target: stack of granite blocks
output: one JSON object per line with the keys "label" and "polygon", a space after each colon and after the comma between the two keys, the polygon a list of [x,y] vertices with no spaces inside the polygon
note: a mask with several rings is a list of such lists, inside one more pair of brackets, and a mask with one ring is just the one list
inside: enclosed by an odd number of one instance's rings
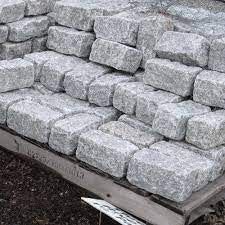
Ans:
{"label": "stack of granite blocks", "polygon": [[[132,185],[176,202],[181,202],[223,174],[225,167],[225,106],[224,102],[225,78],[225,39],[221,38],[213,40],[204,35],[184,30],[178,32],[172,16],[146,12],[133,7],[128,1],[90,0],[86,1],[76,0],[49,0],[45,11],[38,0],[32,1],[26,0],[24,15],[30,10],[27,4],[37,8],[30,11],[32,17],[17,19],[18,23],[25,19],[39,18],[35,13],[44,14],[52,10],[48,17],[48,28],[47,51],[30,53],[19,59],[5,60],[0,61],[0,123],[22,135],[48,145],[51,149],[66,155],[70,155],[118,179],[127,179]],[[17,26],[11,35],[17,41],[24,37],[34,40],[36,25],[33,34],[29,33],[29,25],[25,25],[27,31],[21,32],[23,26]],[[0,14],[5,11],[0,9]]]}
{"label": "stack of granite blocks", "polygon": [[51,11],[50,6],[50,0],[1,0],[0,3],[0,60],[8,60],[20,57],[22,57],[26,54],[33,52],[37,52],[41,51],[46,50],[47,33],[51,22],[50,18],[46,15]]}

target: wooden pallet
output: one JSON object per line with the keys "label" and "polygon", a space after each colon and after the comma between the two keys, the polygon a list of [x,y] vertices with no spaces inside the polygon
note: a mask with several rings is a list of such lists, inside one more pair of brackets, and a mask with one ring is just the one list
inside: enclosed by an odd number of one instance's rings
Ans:
{"label": "wooden pallet", "polygon": [[220,200],[225,194],[225,175],[221,177],[203,189],[195,193],[186,201],[181,204],[177,204],[164,199],[158,196],[149,194],[141,190],[137,190],[123,181],[116,181],[109,177],[104,176],[104,174],[93,172],[89,168],[85,168],[78,161],[70,157],[66,157],[50,150],[45,146],[39,144],[20,136],[1,126],[0,131],[0,144],[4,149],[36,161],[37,162],[51,169],[59,174],[64,178],[69,181],[95,194],[101,198],[118,207],[153,225],[185,225],[189,224],[206,212],[210,205]]}

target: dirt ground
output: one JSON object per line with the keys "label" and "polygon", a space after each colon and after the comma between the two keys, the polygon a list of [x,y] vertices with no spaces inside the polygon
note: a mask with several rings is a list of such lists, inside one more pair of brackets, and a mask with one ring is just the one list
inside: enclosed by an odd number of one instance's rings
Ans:
{"label": "dirt ground", "polygon": [[[0,225],[98,225],[98,212],[86,204],[81,202],[80,198],[83,196],[86,197],[94,197],[93,195],[82,189],[66,181],[55,174],[41,168],[36,164],[34,164],[26,160],[16,157],[12,154],[0,149]],[[214,206],[215,212],[202,218],[193,225],[220,225],[225,224],[225,204],[222,200],[217,206]],[[103,216],[102,225],[118,225],[118,224]]]}

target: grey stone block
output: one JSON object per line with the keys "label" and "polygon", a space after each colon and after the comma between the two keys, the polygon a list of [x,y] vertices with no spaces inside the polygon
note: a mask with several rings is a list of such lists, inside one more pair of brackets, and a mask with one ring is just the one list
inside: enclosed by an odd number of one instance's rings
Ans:
{"label": "grey stone block", "polygon": [[[198,155],[194,153],[190,154],[189,152],[184,149],[168,144],[165,142],[160,142],[155,144],[149,149],[145,149],[136,153],[131,160],[129,164],[128,173],[127,177],[130,183],[135,185],[152,193],[157,194],[176,202],[181,202],[187,199],[192,193],[194,191],[207,184],[209,180],[213,167],[213,162],[203,157],[198,157]],[[168,153],[165,151],[168,150]],[[177,153],[179,156],[178,158]]]}
{"label": "grey stone block", "polygon": [[25,88],[27,89],[22,89],[8,92],[0,94],[0,122],[1,124],[5,124],[6,123],[7,115],[8,108],[13,104],[22,100],[28,99],[32,99],[38,96],[39,94],[38,92],[30,88]]}
{"label": "grey stone block", "polygon": [[34,38],[32,41],[32,52],[39,52],[47,50],[46,44],[47,42],[47,38],[49,37],[45,36],[44,37]]}
{"label": "grey stone block", "polygon": [[33,89],[43,95],[52,95],[55,93],[49,90],[43,85],[39,82],[35,82],[32,87]]}
{"label": "grey stone block", "polygon": [[4,25],[0,25],[0,44],[4,43],[5,42],[6,42],[8,35],[8,27]]}
{"label": "grey stone block", "polygon": [[40,81],[40,78],[42,74],[42,69],[45,63],[49,60],[54,60],[55,58],[62,57],[61,55],[52,51],[47,51],[43,52],[40,52],[28,54],[24,56],[24,60],[26,60],[32,63],[33,63],[34,68],[35,80],[36,81]]}
{"label": "grey stone block", "polygon": [[94,34],[76,30],[64,27],[57,26],[53,26],[49,28],[48,35],[47,47],[53,50],[64,54],[73,55],[80,57],[88,57],[91,51],[91,47],[95,39],[95,38]]}
{"label": "grey stone block", "polygon": [[54,11],[57,15],[56,19],[58,23],[64,26],[71,27],[80,30],[89,31],[93,29],[94,21],[94,20],[96,16],[111,15],[115,14],[124,10],[130,8],[130,7],[127,0],[119,1],[102,1],[90,0],[83,2],[85,1],[76,0],[72,1],[65,0],[61,1],[55,3]]}
{"label": "grey stone block", "polygon": [[149,147],[153,144],[157,142],[162,140],[162,136],[152,132],[152,133],[141,131],[138,129],[136,129],[129,125],[125,123],[118,121],[113,121],[100,126],[99,130],[104,131],[102,132],[107,133],[128,141],[140,148]]}
{"label": "grey stone block", "polygon": [[129,161],[132,156],[138,149],[136,146],[129,142],[113,136],[102,132],[98,130],[99,131],[91,131],[84,134],[80,136],[76,156],[78,159],[91,165],[113,176],[120,178],[125,177]]}
{"label": "grey stone block", "polygon": [[225,73],[222,73],[214,71],[206,71],[206,70],[202,72],[197,76],[194,86],[193,97],[194,101],[201,103],[206,105],[218,107],[225,108],[225,101],[224,97],[225,93]]}
{"label": "grey stone block", "polygon": [[3,23],[7,23],[19,20],[23,18],[24,17],[25,7],[25,2],[22,0],[1,0],[0,9],[0,24]]}
{"label": "grey stone block", "polygon": [[208,150],[208,149],[212,148],[225,144],[225,111],[223,110],[219,110],[217,111],[208,113],[203,115],[197,116],[194,117],[189,120],[187,124],[186,141],[189,143],[194,145],[200,148]]}
{"label": "grey stone block", "polygon": [[105,74],[104,76],[97,78],[94,82],[93,81],[89,87],[89,91],[88,98],[89,102],[93,103],[100,106],[109,106],[113,104],[113,97],[115,89],[117,84],[124,82],[134,81],[133,80],[135,79],[133,77],[122,73],[113,73],[111,74]]}
{"label": "grey stone block", "polygon": [[115,91],[113,98],[113,106],[119,110],[127,114],[131,114],[131,115],[135,113],[137,102],[137,96],[142,93],[146,92],[150,92],[155,90],[153,87],[149,86],[146,85],[141,82],[129,82],[127,83],[122,83],[117,85]]}
{"label": "grey stone block", "polygon": [[25,0],[26,4],[26,8],[25,13],[26,16],[32,16],[45,14],[49,12],[50,10],[50,0]]}
{"label": "grey stone block", "polygon": [[108,40],[117,42],[131,46],[136,46],[138,30],[139,28],[139,23],[138,21],[134,19],[128,18],[121,16],[117,15],[115,16],[105,16],[97,17],[95,18],[94,29],[95,34],[96,32],[96,37]]}
{"label": "grey stone block", "polygon": [[47,14],[48,20],[49,18],[50,26],[55,26],[56,24],[56,14],[57,13],[51,12]]}
{"label": "grey stone block", "polygon": [[63,83],[65,74],[73,69],[86,63],[85,61],[79,58],[74,57],[70,56],[63,56],[62,54],[62,56],[48,60],[43,66],[42,70],[42,74],[40,79],[41,83],[49,89],[55,92],[59,92],[63,90],[64,90]]}
{"label": "grey stone block", "polygon": [[144,69],[147,61],[147,60],[155,57],[154,47],[161,37],[162,37],[163,33],[169,30],[173,30],[174,27],[172,21],[167,17],[160,15],[156,16],[151,16],[146,19],[142,20],[139,27],[137,43],[137,49],[141,50],[143,53],[143,59],[141,65]]}
{"label": "grey stone block", "polygon": [[212,111],[209,107],[194,102],[190,100],[186,101],[185,101],[178,103],[171,103],[160,105],[156,113],[153,123],[153,129],[157,132],[167,137],[168,138],[176,140],[180,140],[184,139],[186,132],[187,127],[187,123],[189,119],[195,116],[204,114]]}
{"label": "grey stone block", "polygon": [[97,39],[94,43],[92,47],[92,50],[90,56],[90,60],[104,65],[110,66],[118,70],[124,71],[126,72],[135,73],[137,70],[140,64],[142,58],[142,54],[139,50],[123,45],[119,43],[114,42],[101,39]]}
{"label": "grey stone block", "polygon": [[27,54],[31,53],[32,49],[32,41],[27,41],[18,43],[6,42],[0,45],[0,59],[3,60],[11,60],[11,59],[23,57],[26,53]]}
{"label": "grey stone block", "polygon": [[[209,43],[207,39],[197,34],[189,33],[176,32],[170,31],[166,31],[161,38],[157,43],[154,50],[155,50],[157,54],[160,58],[164,58],[183,63],[187,65],[204,67],[208,64]],[[189,44],[192,43],[191,45]]]}
{"label": "grey stone block", "polygon": [[8,37],[10,41],[17,42],[25,41],[31,38],[35,37],[39,37],[44,35],[48,33],[47,32],[49,27],[49,21],[47,16],[40,16],[36,17],[31,17],[25,18],[19,21],[10,23],[9,22],[8,26],[10,30],[9,37]]}
{"label": "grey stone block", "polygon": [[168,60],[164,59],[151,59],[147,62],[146,67],[146,71],[144,77],[144,83],[163,90],[171,92],[184,97],[192,95],[194,84],[195,79],[197,76],[202,70],[200,67],[193,67],[184,65],[178,62],[172,62]]}
{"label": "grey stone block", "polygon": [[0,61],[0,92],[5,92],[9,91],[23,88],[30,87],[33,85],[34,81],[34,69],[32,63],[26,61],[22,59],[13,59],[15,60],[11,60],[7,61],[7,60]]}
{"label": "grey stone block", "polygon": [[87,100],[88,96],[88,92],[90,84],[99,77],[100,77],[112,70],[108,67],[102,66],[98,64],[92,63],[88,63],[86,64],[80,66],[82,67],[77,67],[76,70],[73,70],[65,74],[64,85],[65,90],[67,94],[75,98],[78,98],[83,100]]}
{"label": "grey stone block", "polygon": [[221,38],[223,39],[217,39],[212,42],[210,48],[209,56],[209,60],[208,65],[209,69],[214,70],[221,72],[225,72],[225,38]]}
{"label": "grey stone block", "polygon": [[50,147],[59,152],[67,155],[71,155],[74,154],[78,144],[78,140],[81,134],[85,133],[91,130],[95,130],[102,124],[102,120],[98,117],[97,116],[83,113],[84,114],[78,114],[64,119],[56,122],[53,126],[51,130],[50,138],[49,139],[49,143]]}
{"label": "grey stone block", "polygon": [[134,75],[136,79],[137,82],[143,82],[144,75],[145,71],[139,70],[134,74]]}
{"label": "grey stone block", "polygon": [[180,102],[184,99],[183,98],[179,96],[168,92],[162,91],[158,90],[160,91],[148,92],[144,93],[137,96],[137,100],[136,115],[137,119],[148,124],[152,124],[153,121],[157,110],[160,105],[167,103],[173,103]]}
{"label": "grey stone block", "polygon": [[30,101],[31,100],[26,100],[13,104],[13,105],[9,107],[7,117],[7,123],[8,127],[12,129],[18,133],[25,136],[40,142],[43,143],[47,143],[49,138],[51,126],[52,126],[54,122],[63,117],[64,116],[60,113],[38,103]]}

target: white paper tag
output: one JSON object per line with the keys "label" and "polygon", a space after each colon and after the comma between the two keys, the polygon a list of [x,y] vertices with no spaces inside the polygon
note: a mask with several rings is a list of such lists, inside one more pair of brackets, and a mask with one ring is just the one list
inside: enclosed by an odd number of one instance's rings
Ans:
{"label": "white paper tag", "polygon": [[142,222],[141,222],[132,216],[116,207],[103,200],[94,199],[90,198],[82,198],[84,197],[80,198],[85,202],[87,203],[104,214],[108,216],[114,220],[122,225],[146,225]]}

